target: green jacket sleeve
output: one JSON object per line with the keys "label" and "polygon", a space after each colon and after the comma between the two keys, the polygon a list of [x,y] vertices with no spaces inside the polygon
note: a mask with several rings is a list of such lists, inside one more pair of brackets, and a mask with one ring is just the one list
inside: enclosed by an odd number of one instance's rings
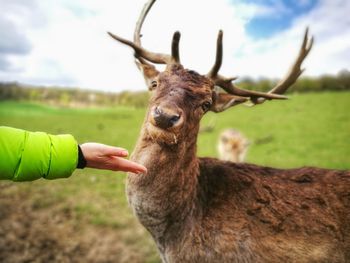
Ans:
{"label": "green jacket sleeve", "polygon": [[51,135],[41,132],[30,132],[13,128],[0,126],[0,179],[7,179],[15,181],[30,181],[38,179],[42,177],[46,179],[52,179],[69,177],[76,168],[78,159],[78,145],[72,135]]}

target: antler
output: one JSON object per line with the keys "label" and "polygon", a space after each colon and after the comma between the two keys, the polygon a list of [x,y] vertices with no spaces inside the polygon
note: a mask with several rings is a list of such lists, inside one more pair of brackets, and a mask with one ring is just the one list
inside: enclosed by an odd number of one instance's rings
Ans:
{"label": "antler", "polygon": [[156,0],[149,0],[145,5],[136,24],[134,35],[134,40],[133,42],[113,34],[109,32],[108,33],[111,37],[120,42],[133,48],[135,52],[135,58],[139,60],[142,64],[148,64],[144,59],[154,63],[161,64],[169,64],[180,63],[179,52],[179,47],[180,33],[177,31],[174,33],[172,41],[172,51],[171,55],[151,52],[147,50],[141,46],[141,29],[144,21],[149,11]]}
{"label": "antler", "polygon": [[[313,36],[309,41],[308,32],[308,26],[305,31],[305,32],[302,44],[297,58],[287,74],[275,87],[271,89],[268,93],[273,94],[281,94],[285,93],[286,90],[295,83],[298,78],[305,70],[306,69],[301,69],[301,65],[303,61],[309,53],[312,47],[314,40]],[[262,99],[257,102],[262,104],[265,100]]]}
{"label": "antler", "polygon": [[216,59],[214,65],[207,75],[207,77],[211,78],[216,85],[224,89],[227,93],[244,97],[249,97],[251,101],[255,104],[262,104],[265,100],[280,99],[286,99],[287,97],[282,95],[297,79],[302,73],[305,69],[299,69],[303,61],[308,54],[312,47],[313,41],[313,37],[309,41],[308,34],[308,29],[307,27],[304,37],[302,45],[298,56],[292,67],[287,75],[274,87],[270,91],[266,93],[260,92],[241,89],[235,86],[232,81],[238,78],[235,77],[227,78],[220,75],[218,73],[222,63],[222,57],[223,53],[222,46],[222,40],[223,34],[222,30],[219,31],[217,41]]}

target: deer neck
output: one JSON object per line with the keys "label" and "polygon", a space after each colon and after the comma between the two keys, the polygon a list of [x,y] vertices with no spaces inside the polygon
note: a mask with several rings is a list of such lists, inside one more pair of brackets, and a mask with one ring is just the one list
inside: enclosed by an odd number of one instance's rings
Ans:
{"label": "deer neck", "polygon": [[129,173],[127,183],[127,193],[130,205],[141,222],[151,233],[157,241],[157,237],[164,237],[164,233],[169,231],[169,227],[176,227],[168,222],[169,217],[174,222],[182,222],[191,211],[196,189],[199,170],[199,162],[196,156],[196,144],[198,129],[193,131],[176,145],[167,145],[154,142],[143,129],[132,156],[132,160],[146,166],[148,170],[147,174],[138,175]]}
{"label": "deer neck", "polygon": [[[129,179],[130,182],[144,186],[146,184],[150,187],[157,187],[162,194],[171,194],[175,191],[182,191],[186,186],[187,181],[190,181],[197,177],[199,170],[198,160],[196,156],[196,148],[197,133],[192,134],[188,134],[188,136],[175,145],[168,145],[155,142],[146,133],[142,132],[132,155],[131,160],[139,163],[145,166],[148,170],[147,174],[138,175],[130,174]],[[168,189],[171,185],[172,189]]]}

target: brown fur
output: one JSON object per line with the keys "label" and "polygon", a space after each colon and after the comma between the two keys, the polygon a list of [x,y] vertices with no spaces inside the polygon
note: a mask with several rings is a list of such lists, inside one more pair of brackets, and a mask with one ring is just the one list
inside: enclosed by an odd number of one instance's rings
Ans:
{"label": "brown fur", "polygon": [[[213,83],[205,77],[176,65],[176,68],[169,68],[157,77],[158,85],[153,94],[141,133],[133,154],[132,159],[148,167],[148,174],[139,175],[128,173],[127,193],[130,204],[140,221],[153,237],[158,247],[163,262],[299,262],[350,262],[350,172],[313,168],[308,167],[304,168],[285,170],[246,164],[236,164],[209,158],[196,158],[196,143],[200,120],[205,113],[201,107],[203,101],[212,101]],[[183,113],[183,124],[179,127],[162,130],[150,124],[151,108],[160,105],[173,109],[181,109]]]}

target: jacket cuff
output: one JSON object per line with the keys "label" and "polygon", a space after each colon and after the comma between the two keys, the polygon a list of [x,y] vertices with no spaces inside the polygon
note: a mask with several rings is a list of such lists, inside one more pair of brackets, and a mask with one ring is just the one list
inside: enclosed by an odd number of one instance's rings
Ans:
{"label": "jacket cuff", "polygon": [[77,166],[76,168],[80,169],[84,169],[86,167],[87,163],[86,159],[85,158],[81,148],[79,144],[78,146],[78,159]]}

